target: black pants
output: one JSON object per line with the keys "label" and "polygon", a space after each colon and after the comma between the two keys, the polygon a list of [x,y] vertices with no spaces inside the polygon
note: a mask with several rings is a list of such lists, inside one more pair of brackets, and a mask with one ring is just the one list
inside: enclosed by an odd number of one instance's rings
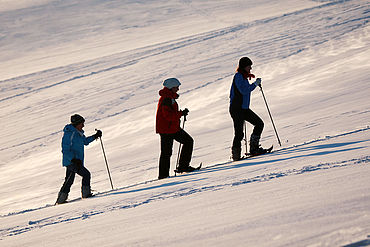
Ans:
{"label": "black pants", "polygon": [[90,186],[90,182],[91,176],[90,172],[83,166],[72,163],[70,165],[66,167],[66,174],[65,181],[60,191],[68,194],[73,183],[75,178],[75,174],[77,173],[78,175],[82,176],[82,186]]}
{"label": "black pants", "polygon": [[233,120],[234,126],[234,136],[232,149],[241,150],[241,142],[243,138],[244,133],[243,129],[244,121],[246,121],[254,125],[254,129],[253,130],[252,135],[261,136],[264,126],[264,124],[261,118],[257,115],[250,109],[239,109],[237,110],[230,108],[230,114]]}
{"label": "black pants", "polygon": [[179,168],[189,167],[191,161],[194,143],[194,141],[192,137],[182,129],[176,133],[172,134],[160,134],[161,142],[161,151],[159,163],[159,178],[165,178],[169,176],[170,164],[170,159],[172,154],[173,144],[173,140],[175,140],[183,145],[181,151],[179,162]]}

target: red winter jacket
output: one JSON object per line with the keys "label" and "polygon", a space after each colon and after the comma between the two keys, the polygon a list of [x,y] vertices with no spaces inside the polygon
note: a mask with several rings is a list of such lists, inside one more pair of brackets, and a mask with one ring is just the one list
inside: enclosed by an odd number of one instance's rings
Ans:
{"label": "red winter jacket", "polygon": [[182,115],[182,111],[178,111],[178,105],[175,100],[180,96],[165,87],[159,91],[160,98],[158,103],[156,117],[156,133],[163,134],[172,134],[178,132],[180,129],[180,119]]}

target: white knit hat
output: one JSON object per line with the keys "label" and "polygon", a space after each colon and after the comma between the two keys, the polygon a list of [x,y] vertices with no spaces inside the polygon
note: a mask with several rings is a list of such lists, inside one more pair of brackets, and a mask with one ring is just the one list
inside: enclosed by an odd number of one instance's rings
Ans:
{"label": "white knit hat", "polygon": [[169,89],[171,89],[171,88],[180,86],[181,84],[178,79],[174,78],[169,78],[165,80],[164,79],[163,86]]}

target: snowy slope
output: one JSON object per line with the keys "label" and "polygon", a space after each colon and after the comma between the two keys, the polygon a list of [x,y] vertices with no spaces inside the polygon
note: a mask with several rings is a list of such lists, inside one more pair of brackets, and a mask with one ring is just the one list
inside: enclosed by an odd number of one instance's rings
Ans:
{"label": "snowy slope", "polygon": [[[338,246],[353,243],[370,243],[369,148],[370,144],[369,57],[369,1],[225,1],[91,1],[20,1],[18,6],[0,0],[0,84],[1,126],[3,130],[0,146],[0,244],[6,246],[56,246],[66,243],[76,246],[102,245],[107,246],[209,246]],[[228,162],[233,131],[231,119],[228,114],[228,91],[238,59],[245,54],[254,60],[253,73],[263,78],[263,87],[284,146],[279,149],[261,94],[257,89],[253,94],[252,107],[265,121],[262,146],[273,144],[278,151],[270,155],[234,163]],[[156,182],[160,139],[154,132],[156,103],[162,79],[176,75],[181,81],[179,105],[191,109],[185,128],[195,139],[193,165],[203,162],[205,169],[197,173]],[[92,174],[92,187],[100,192],[96,198],[51,208],[64,178],[60,150],[61,130],[74,112],[87,117],[85,132],[91,135],[96,127],[101,129],[115,188],[111,192],[99,143],[95,142],[85,149],[87,166]],[[76,179],[69,198],[79,198],[80,179]],[[174,145],[174,161],[178,145]]]}

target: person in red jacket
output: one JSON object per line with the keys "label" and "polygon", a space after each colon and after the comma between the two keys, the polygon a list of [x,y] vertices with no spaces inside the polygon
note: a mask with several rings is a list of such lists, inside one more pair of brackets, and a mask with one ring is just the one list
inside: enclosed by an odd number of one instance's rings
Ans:
{"label": "person in red jacket", "polygon": [[183,145],[179,161],[179,165],[177,170],[179,173],[184,172],[190,172],[196,170],[190,164],[193,150],[194,142],[193,138],[186,132],[180,128],[180,118],[187,115],[189,111],[186,107],[183,111],[178,109],[178,105],[176,100],[179,96],[177,93],[181,84],[177,78],[168,78],[163,83],[164,88],[159,91],[160,98],[158,103],[156,117],[156,133],[160,134],[161,146],[161,151],[159,163],[159,174],[158,178],[161,179],[169,177],[170,161],[172,153],[173,143],[174,139]]}

